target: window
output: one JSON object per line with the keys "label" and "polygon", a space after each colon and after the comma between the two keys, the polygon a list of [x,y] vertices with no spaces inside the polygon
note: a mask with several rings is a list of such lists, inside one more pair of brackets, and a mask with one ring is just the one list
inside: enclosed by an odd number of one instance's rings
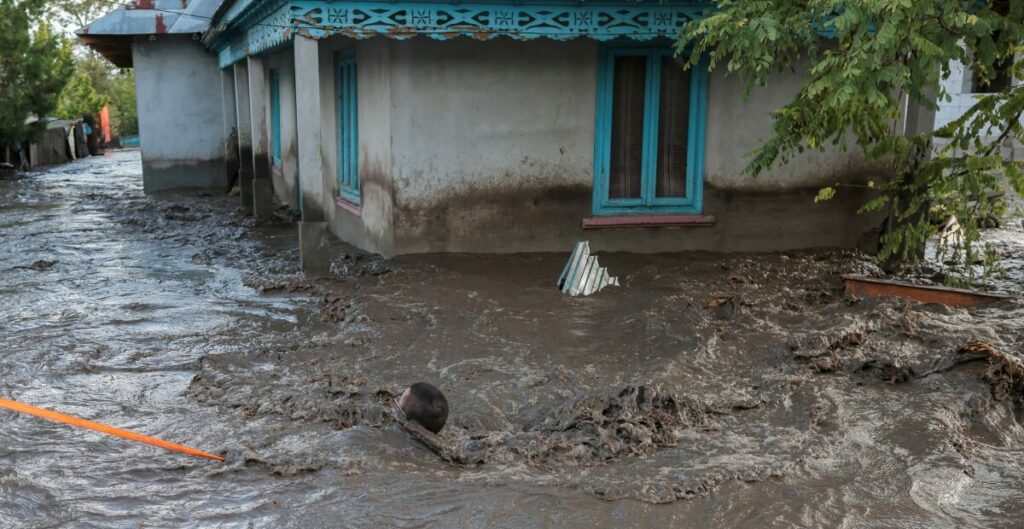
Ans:
{"label": "window", "polygon": [[1013,59],[1006,59],[993,65],[994,69],[994,76],[987,81],[983,79],[975,72],[971,73],[970,86],[969,93],[996,93],[1001,92],[1011,87],[1012,83],[1011,69],[1013,63]]}
{"label": "window", "polygon": [[281,167],[281,116],[280,93],[280,78],[277,70],[270,70],[270,108],[271,130],[271,155],[273,166]]}
{"label": "window", "polygon": [[599,59],[595,158],[594,215],[647,214],[701,214],[704,119],[706,109],[706,68],[683,69],[673,56],[672,51],[664,48],[604,47]]}
{"label": "window", "polygon": [[343,199],[356,204],[360,204],[360,186],[358,168],[358,154],[357,69],[354,55],[346,55],[338,58],[336,71],[336,85],[338,124],[338,163],[339,193]]}

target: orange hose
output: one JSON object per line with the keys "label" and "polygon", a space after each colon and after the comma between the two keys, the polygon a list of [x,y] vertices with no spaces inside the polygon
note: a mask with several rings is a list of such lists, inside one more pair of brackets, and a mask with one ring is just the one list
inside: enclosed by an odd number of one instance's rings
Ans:
{"label": "orange hose", "polygon": [[224,461],[223,457],[207,453],[199,450],[153,437],[117,428],[65,414],[6,399],[0,398],[0,407],[10,410],[35,416],[46,419],[100,432],[186,454],[220,461]]}

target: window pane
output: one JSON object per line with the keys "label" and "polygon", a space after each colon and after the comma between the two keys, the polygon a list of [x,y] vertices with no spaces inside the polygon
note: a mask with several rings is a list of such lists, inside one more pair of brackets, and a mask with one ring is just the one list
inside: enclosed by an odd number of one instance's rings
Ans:
{"label": "window pane", "polygon": [[641,198],[641,168],[643,152],[644,97],[646,70],[646,57],[616,57],[614,61],[614,81],[612,97],[612,119],[609,191],[609,198]]}
{"label": "window pane", "polygon": [[683,69],[672,57],[667,57],[662,60],[659,112],[659,123],[655,197],[686,198],[686,171],[689,118],[690,72]]}

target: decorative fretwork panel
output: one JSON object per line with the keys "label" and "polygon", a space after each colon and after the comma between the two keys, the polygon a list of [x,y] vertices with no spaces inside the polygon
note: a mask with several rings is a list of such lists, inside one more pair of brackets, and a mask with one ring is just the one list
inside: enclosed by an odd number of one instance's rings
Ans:
{"label": "decorative fretwork panel", "polygon": [[279,7],[262,18],[257,18],[259,13],[245,20],[244,31],[240,28],[233,33],[233,38],[224,39],[228,45],[221,47],[215,47],[220,65],[224,67],[244,58],[248,55],[252,55],[267,51],[289,42],[292,36],[293,27],[292,16],[289,4],[285,2],[281,2]]}
{"label": "decorative fretwork panel", "polygon": [[642,41],[660,38],[674,38],[685,22],[698,18],[708,6],[706,2],[688,1],[647,2],[625,1],[617,4],[537,3],[529,5],[501,4],[346,2],[323,0],[295,0],[281,5],[268,15],[243,13],[231,23],[236,33],[222,38],[230,44],[217,47],[222,65],[230,64],[248,54],[260,53],[286,42],[296,33],[316,38],[338,35],[354,38],[364,38],[381,35],[400,40],[420,35],[442,40],[458,37],[470,37],[485,40],[499,36],[521,39],[547,38],[561,40],[583,37],[604,41],[621,37]]}
{"label": "decorative fretwork panel", "polygon": [[340,33],[356,37],[383,35],[401,39],[423,34],[441,40],[459,36],[467,36],[486,39],[501,35],[524,39],[540,38],[569,39],[579,37],[587,37],[604,40],[620,37],[647,40],[659,37],[674,37],[684,23],[700,16],[706,5],[697,2],[649,4],[635,2],[616,5],[533,5],[382,3],[331,2],[311,0],[298,0],[291,3],[293,22],[299,30],[308,32],[313,37]]}

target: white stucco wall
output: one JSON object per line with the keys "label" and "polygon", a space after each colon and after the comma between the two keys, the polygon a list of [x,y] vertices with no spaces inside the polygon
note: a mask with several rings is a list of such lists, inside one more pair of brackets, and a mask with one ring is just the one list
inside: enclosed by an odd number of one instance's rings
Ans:
{"label": "white stucco wall", "polygon": [[[857,210],[868,198],[865,191],[851,190],[827,204],[814,204],[814,196],[821,185],[884,178],[862,163],[855,149],[810,153],[754,179],[743,174],[747,153],[771,134],[770,111],[792,98],[803,79],[801,73],[779,74],[743,102],[741,81],[714,72],[709,78],[704,177],[704,213],[716,217],[713,227],[678,229],[582,230],[581,221],[592,214],[598,43],[584,38],[567,42],[455,39],[443,42],[420,37],[402,41],[379,38],[357,40],[336,37],[318,41],[323,179],[329,200],[325,205],[330,229],[344,240],[365,249],[389,255],[439,251],[494,252],[563,251],[577,240],[588,239],[596,250],[661,251],[696,249],[727,251],[758,251],[830,246],[871,246],[877,243],[878,216],[857,216]],[[363,204],[355,209],[334,203],[338,194],[337,114],[334,67],[338,55],[354,51],[358,60],[359,162]]]}
{"label": "white stucco wall", "polygon": [[[822,186],[846,179],[853,173],[861,171],[862,159],[860,151],[852,141],[847,151],[831,148],[824,151],[808,150],[788,164],[777,166],[755,177],[745,174],[744,170],[750,161],[747,155],[773,135],[771,112],[790,102],[805,80],[804,71],[774,73],[766,85],[754,89],[745,101],[743,95],[745,85],[740,77],[724,75],[719,68],[708,76],[708,108],[706,130],[705,185],[725,190],[764,191]],[[878,177],[865,168],[863,177]]]}
{"label": "white stucco wall", "polygon": [[[268,136],[272,141],[270,88],[270,70],[276,70],[279,75],[281,139],[281,164],[273,169],[274,190],[278,202],[298,210],[298,177],[294,65],[292,48],[289,47],[267,57],[264,62],[268,89],[265,104],[267,110]],[[272,144],[267,150],[272,150]]]}
{"label": "white stucco wall", "polygon": [[771,134],[770,111],[791,99],[803,81],[803,73],[779,74],[743,102],[741,80],[715,72],[709,76],[704,177],[704,212],[718,218],[715,227],[678,230],[655,229],[582,231],[580,221],[591,215],[594,163],[596,75],[599,44],[586,38],[569,42],[459,39],[441,42],[425,39],[391,42],[391,115],[395,217],[395,247],[398,253],[430,251],[562,251],[578,239],[589,239],[597,250],[664,251],[685,249],[762,250],[823,246],[857,246],[876,219],[856,216],[856,208],[867,199],[856,190],[826,205],[815,205],[813,195],[823,185],[885,177],[864,166],[856,149],[810,152],[755,179],[742,173],[749,153]]}
{"label": "white stucco wall", "polygon": [[202,44],[187,36],[159,36],[153,40],[138,38],[133,43],[133,62],[136,75],[136,88],[145,190],[150,191],[182,187],[224,187],[227,183],[227,171],[225,163],[225,135],[222,98],[219,93],[222,81],[216,57],[206,51]]}
{"label": "white stucco wall", "polygon": [[593,165],[597,42],[583,39],[558,44],[545,40],[525,42],[507,41],[484,43],[465,39],[443,42],[424,39],[392,43],[392,110],[395,189],[397,202],[404,203],[437,201],[453,190],[496,189],[534,185],[590,185]]}

